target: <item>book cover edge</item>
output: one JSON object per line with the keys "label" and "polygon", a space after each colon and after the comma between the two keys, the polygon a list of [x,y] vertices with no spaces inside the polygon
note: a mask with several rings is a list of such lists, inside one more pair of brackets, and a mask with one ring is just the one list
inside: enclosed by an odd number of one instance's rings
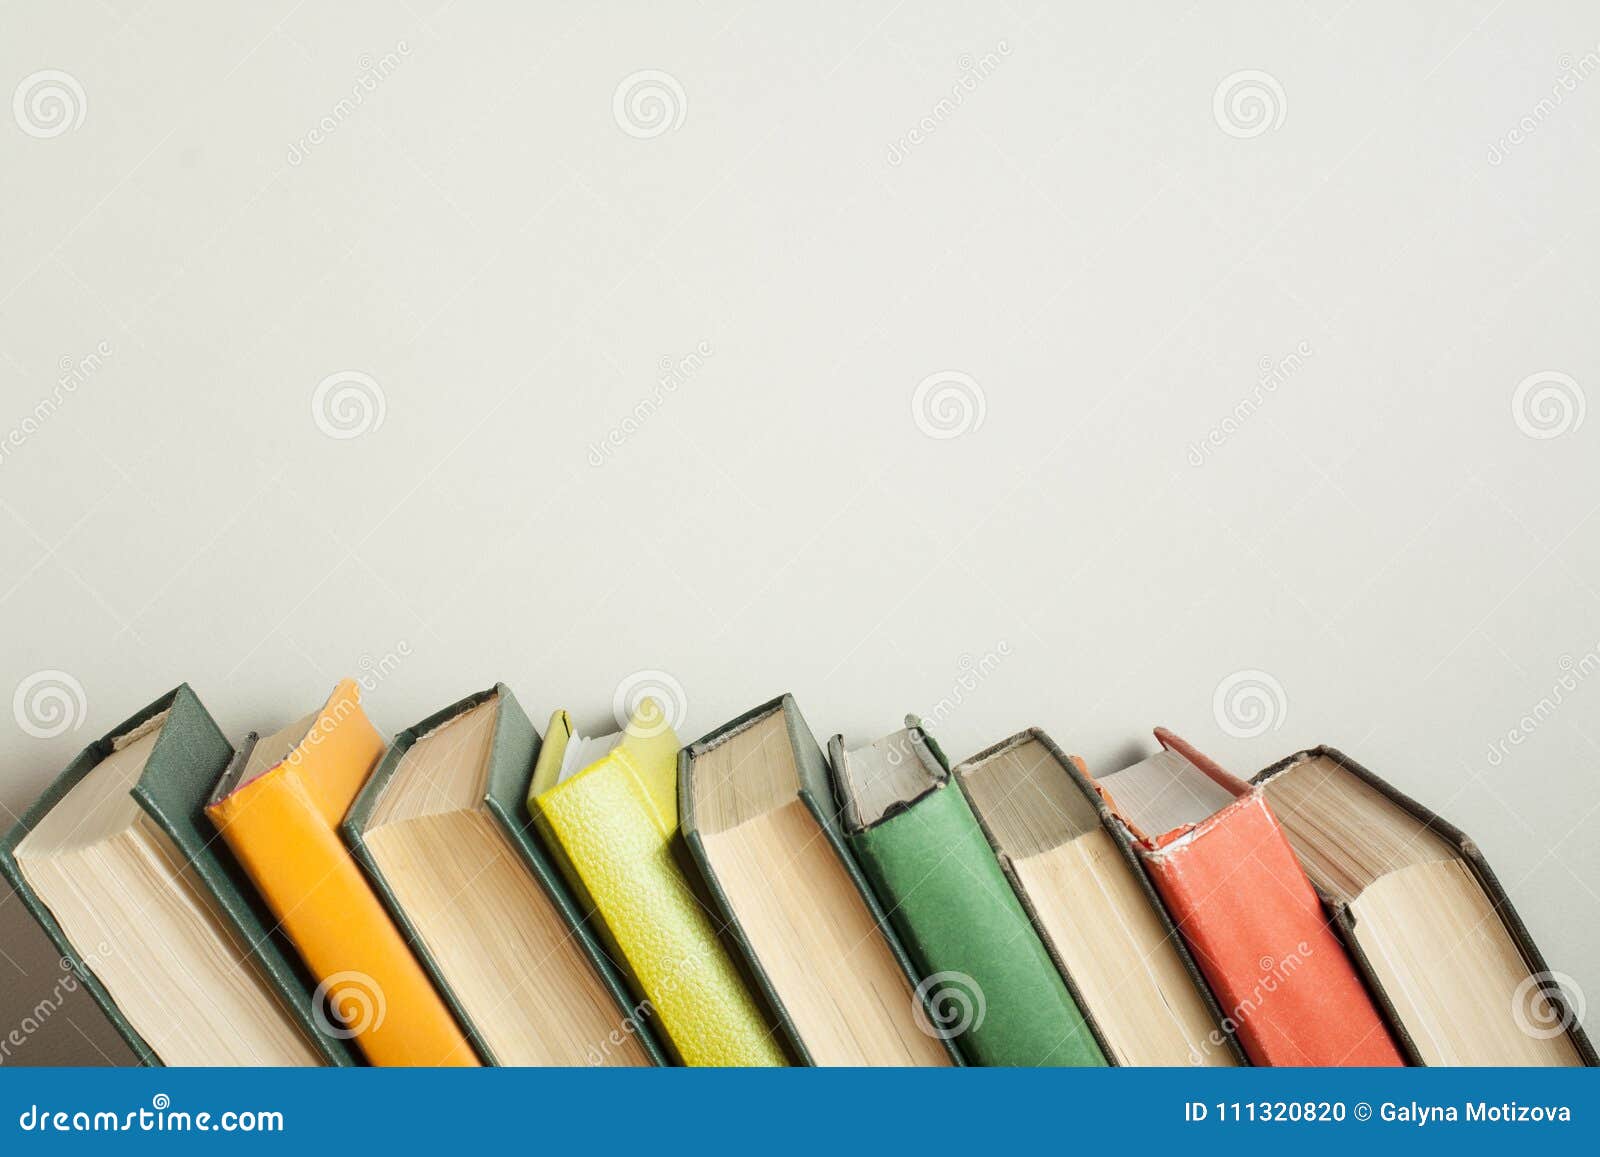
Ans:
{"label": "book cover edge", "polygon": [[[1511,936],[1531,974],[1548,974],[1552,971],[1511,900],[1476,843],[1464,831],[1333,746],[1321,745],[1286,756],[1258,772],[1247,782],[1260,789],[1277,774],[1312,758],[1326,757],[1360,779],[1444,839],[1464,861],[1494,905],[1504,927]],[[1377,1003],[1410,1064],[1421,1066],[1425,1064],[1413,1037],[1400,1020],[1394,1004],[1354,934],[1355,920],[1347,905],[1336,902],[1313,884],[1366,988]],[[1600,1066],[1600,1059],[1582,1025],[1558,988],[1555,993],[1563,1019],[1571,1021],[1567,1033],[1586,1068]]]}

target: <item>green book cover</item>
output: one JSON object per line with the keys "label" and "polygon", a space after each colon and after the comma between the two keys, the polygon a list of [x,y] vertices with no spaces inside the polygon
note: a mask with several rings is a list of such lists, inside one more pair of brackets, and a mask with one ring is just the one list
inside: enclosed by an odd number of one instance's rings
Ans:
{"label": "green book cover", "polygon": [[932,1030],[952,1041],[970,1064],[989,1066],[1101,1066],[1107,1063],[1097,1040],[1010,885],[962,792],[952,785],[941,751],[910,717],[906,729],[847,753],[839,736],[830,745],[846,839],[917,969]]}

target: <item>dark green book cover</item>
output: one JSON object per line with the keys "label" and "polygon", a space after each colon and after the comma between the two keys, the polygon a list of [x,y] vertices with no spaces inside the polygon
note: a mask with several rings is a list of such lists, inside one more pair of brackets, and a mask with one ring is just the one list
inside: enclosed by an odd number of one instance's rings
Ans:
{"label": "dark green book cover", "polygon": [[[895,925],[888,917],[844,839],[827,756],[805,722],[792,695],[785,694],[752,709],[679,752],[679,815],[687,851],[751,977],[784,1029],[789,1048],[806,1066],[818,1063],[799,1032],[749,938],[707,854],[700,827],[693,787],[696,761],[710,749],[770,714],[781,712],[798,773],[797,795],[815,820],[823,839],[838,859],[882,935],[899,968],[913,987],[921,979],[910,956],[895,934]],[[955,1065],[965,1063],[962,1053],[948,1037],[929,1028],[929,1035],[936,1037]],[[912,994],[931,1026],[935,1019],[920,988]]]}
{"label": "dark green book cover", "polygon": [[[938,747],[909,718],[907,729],[856,752],[845,752],[840,736],[830,742],[831,761],[844,808],[841,817],[847,841],[918,970],[932,1029],[953,1042],[970,1064],[989,1066],[1103,1066],[1107,1062],[1092,1032],[999,865],[963,794],[953,786]],[[860,782],[861,776],[878,779],[877,786]]]}
{"label": "dark green book cover", "polygon": [[0,867],[26,905],[77,972],[83,983],[142,1063],[161,1064],[160,1058],[127,1020],[92,968],[27,882],[12,853],[17,845],[67,793],[112,752],[117,739],[167,711],[158,741],[131,794],[176,845],[198,879],[217,902],[220,918],[251,954],[279,995],[283,1009],[330,1064],[351,1065],[359,1062],[349,1042],[332,1036],[315,1013],[314,985],[249,880],[203,814],[204,803],[235,752],[193,691],[184,683],[88,746],[0,841]]}
{"label": "dark green book cover", "polygon": [[[487,783],[483,803],[569,929],[617,1005],[618,1024],[640,1019],[622,973],[607,954],[594,921],[581,909],[536,837],[525,799],[543,739],[506,684],[498,682],[494,687],[472,694],[399,734],[359,794],[341,826],[341,834],[375,886],[390,913],[476,1050],[491,1064],[503,1063],[492,1052],[480,1028],[474,1024],[427,945],[401,904],[365,842],[366,827],[379,800],[407,752],[422,737],[492,698],[499,702]],[[652,1029],[636,1022],[630,1034],[636,1036],[644,1052],[657,1066],[670,1063]]]}

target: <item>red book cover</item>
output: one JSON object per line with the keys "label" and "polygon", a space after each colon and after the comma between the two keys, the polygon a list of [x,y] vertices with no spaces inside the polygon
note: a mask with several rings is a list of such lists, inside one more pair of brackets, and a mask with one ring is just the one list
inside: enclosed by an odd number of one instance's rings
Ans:
{"label": "red book cover", "polygon": [[1172,733],[1157,728],[1156,739],[1233,797],[1233,801],[1205,818],[1159,833],[1145,833],[1122,812],[1108,790],[1097,788],[1113,812],[1126,825],[1156,887],[1253,1064],[1280,1066],[1395,1066],[1405,1064],[1381,1015],[1357,974],[1261,790],[1234,777]]}

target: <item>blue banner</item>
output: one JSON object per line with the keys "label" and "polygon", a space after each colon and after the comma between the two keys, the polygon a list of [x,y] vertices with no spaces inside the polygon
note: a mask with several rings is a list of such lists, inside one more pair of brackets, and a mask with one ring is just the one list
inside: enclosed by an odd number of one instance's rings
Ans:
{"label": "blue banner", "polygon": [[1286,1145],[1301,1153],[1397,1151],[1444,1144],[1543,1145],[1594,1150],[1600,1077],[1594,1070],[1423,1069],[1401,1070],[731,1070],[430,1070],[0,1069],[0,1153],[22,1154],[65,1146],[121,1149],[238,1146],[299,1153],[364,1151],[375,1145],[453,1150],[507,1144],[539,1153],[552,1144],[575,1154],[600,1144],[607,1153],[667,1145],[711,1153],[818,1153],[927,1146],[992,1148],[1009,1143],[1059,1144],[1067,1155],[1088,1144],[1239,1152],[1243,1145]]}

